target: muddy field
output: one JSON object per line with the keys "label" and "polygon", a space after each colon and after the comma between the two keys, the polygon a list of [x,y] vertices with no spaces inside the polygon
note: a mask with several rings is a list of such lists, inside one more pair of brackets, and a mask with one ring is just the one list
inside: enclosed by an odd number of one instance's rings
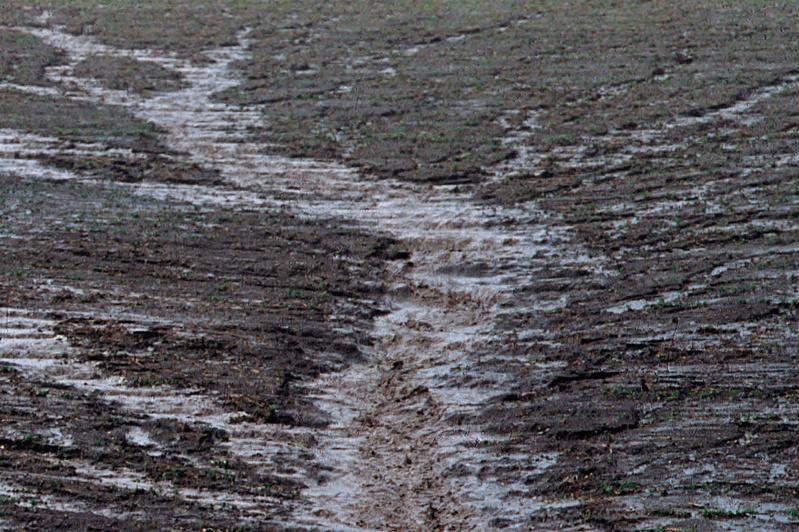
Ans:
{"label": "muddy field", "polygon": [[793,2],[691,1],[360,1],[173,0],[154,2],[8,0],[0,19],[0,529],[68,529],[679,530],[789,530],[799,527],[799,108],[799,10]]}

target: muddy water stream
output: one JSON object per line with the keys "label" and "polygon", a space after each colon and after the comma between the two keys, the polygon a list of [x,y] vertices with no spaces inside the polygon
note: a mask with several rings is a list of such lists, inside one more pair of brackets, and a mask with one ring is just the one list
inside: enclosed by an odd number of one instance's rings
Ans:
{"label": "muddy water stream", "polygon": [[[543,509],[575,505],[577,500],[543,501],[527,496],[524,483],[502,481],[491,473],[497,468],[543,471],[557,462],[558,454],[496,453],[484,450],[503,440],[482,433],[480,427],[468,421],[489,399],[510,389],[514,376],[507,367],[535,371],[534,360],[504,360],[503,369],[478,355],[500,336],[494,321],[503,313],[562,307],[562,300],[525,301],[523,309],[513,296],[515,288],[535,282],[537,273],[552,264],[581,265],[590,270],[601,270],[601,262],[572,242],[569,229],[532,204],[510,209],[473,203],[470,193],[449,187],[430,187],[370,178],[340,164],[269,156],[270,146],[247,140],[249,130],[262,126],[260,110],[216,103],[211,95],[236,85],[240,79],[232,65],[246,57],[248,43],[244,32],[239,45],[206,52],[208,63],[200,65],[147,51],[117,49],[55,30],[35,28],[28,31],[70,54],[70,64],[48,70],[70,98],[121,105],[166,130],[167,145],[187,160],[219,171],[226,184],[222,187],[134,185],[138,193],[199,203],[240,204],[261,209],[284,208],[305,217],[319,217],[382,232],[405,241],[413,252],[411,258],[390,264],[388,313],[374,323],[375,346],[364,350],[367,362],[343,368],[306,385],[309,394],[330,417],[329,427],[313,434],[319,443],[316,461],[327,473],[315,481],[300,470],[294,475],[308,485],[288,524],[340,528],[427,528],[435,526],[479,528],[499,517],[521,528],[529,516]],[[260,458],[265,468],[276,463],[308,429],[281,429],[277,439],[275,427],[231,425],[235,412],[226,412],[211,398],[176,389],[132,390],[122,382],[96,377],[96,369],[50,357],[56,337],[48,337],[41,346],[32,337],[25,355],[7,360],[29,371],[100,391],[105,398],[149,417],[176,416],[189,421],[208,423],[231,433],[231,452]],[[92,54],[132,57],[181,72],[187,88],[146,97],[104,88],[93,80],[73,76],[75,65]],[[54,172],[25,156],[59,152],[56,140],[3,132],[0,144],[22,154],[21,159],[1,159],[2,169],[30,177],[82,179],[64,172]],[[537,161],[529,149],[521,149],[519,159],[502,165],[495,178]],[[245,507],[269,506],[267,501],[237,500],[232,494],[224,502]],[[190,499],[216,501],[221,494],[182,494]],[[525,134],[509,130],[507,144],[522,143]],[[100,482],[112,482],[115,471],[92,475]],[[132,441],[148,441],[141,428],[131,435]],[[40,319],[16,310],[18,319]],[[90,153],[96,146],[76,147]]]}

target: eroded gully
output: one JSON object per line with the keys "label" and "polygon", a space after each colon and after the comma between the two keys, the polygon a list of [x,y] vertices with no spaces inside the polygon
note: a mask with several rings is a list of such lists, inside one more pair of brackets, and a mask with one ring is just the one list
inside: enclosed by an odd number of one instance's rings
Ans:
{"label": "eroded gully", "polygon": [[[496,517],[522,527],[531,515],[545,508],[581,504],[576,500],[543,501],[527,495],[524,483],[503,480],[491,473],[499,468],[542,472],[558,461],[558,454],[496,453],[499,437],[482,433],[480,426],[468,420],[491,398],[510,389],[516,371],[545,371],[533,359],[519,360],[484,352],[503,335],[493,324],[502,313],[552,311],[566,304],[562,299],[515,301],[514,289],[539,282],[541,272],[553,264],[580,265],[595,272],[602,270],[602,259],[588,256],[572,239],[569,229],[531,203],[514,209],[478,204],[466,193],[450,187],[431,187],[376,179],[339,164],[270,156],[270,146],[247,140],[249,130],[263,126],[258,107],[235,107],[213,101],[212,95],[240,83],[233,64],[247,57],[247,33],[240,34],[240,45],[207,51],[208,63],[199,66],[172,56],[147,51],[114,49],[89,39],[38,27],[25,30],[70,54],[69,65],[49,69],[49,75],[69,98],[120,105],[167,131],[165,141],[179,156],[219,171],[225,182],[220,188],[165,185],[124,185],[143,195],[189,202],[230,204],[262,209],[287,209],[303,217],[319,217],[389,234],[404,241],[413,252],[411,259],[389,263],[387,313],[374,323],[374,346],[364,349],[366,362],[340,367],[307,384],[307,392],[331,419],[327,429],[313,431],[318,444],[315,461],[327,471],[321,480],[296,473],[307,487],[286,525],[341,528],[483,528]],[[85,378],[86,368],[63,360],[57,365],[59,378],[101,390],[105,397],[147,416],[176,415],[194,422],[207,422],[234,434],[229,445],[241,454],[263,457],[264,468],[275,464],[275,453],[292,453],[293,435],[310,429],[289,429],[277,446],[272,426],[233,427],[228,420],[235,415],[207,398],[184,394],[179,390],[133,391],[120,382]],[[180,72],[187,82],[184,90],[147,97],[105,89],[93,80],[73,76],[73,67],[91,54],[134,57]],[[25,177],[75,179],[86,177],[48,169],[32,156],[59,152],[59,141],[10,131],[0,138],[23,158],[0,160],[0,167]],[[47,355],[58,338],[47,336],[42,342],[29,345],[27,371],[56,375]],[[523,148],[518,159],[493,170],[496,180],[536,160]],[[507,144],[522,144],[534,122],[530,121],[526,131],[508,131]],[[21,320],[37,319],[22,309],[13,311]],[[232,501],[256,507],[267,501]],[[221,494],[200,494],[199,500],[219,498]],[[83,146],[88,154],[97,146]]]}

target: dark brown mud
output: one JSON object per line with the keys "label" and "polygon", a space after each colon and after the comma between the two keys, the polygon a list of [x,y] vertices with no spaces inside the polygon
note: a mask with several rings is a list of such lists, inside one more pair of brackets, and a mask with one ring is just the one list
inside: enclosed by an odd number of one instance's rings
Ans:
{"label": "dark brown mud", "polygon": [[[38,1],[1,16],[38,51],[23,55],[14,41],[0,41],[23,75],[0,93],[2,283],[5,301],[1,372],[4,432],[0,436],[0,527],[262,528],[273,527],[404,529],[791,529],[797,522],[796,414],[797,410],[797,147],[796,6],[786,1],[756,8],[745,2],[541,2],[469,2],[451,11],[449,4],[277,3],[244,2],[231,7],[179,2],[106,7]],[[137,60],[108,73],[90,55]],[[142,60],[166,69],[140,71]]]}
{"label": "dark brown mud", "polygon": [[521,288],[532,295],[539,290],[562,293],[565,286],[573,286],[559,311],[535,316],[518,314],[506,324],[509,329],[532,331],[520,348],[565,364],[546,379],[530,379],[485,415],[507,420],[494,426],[505,434],[512,419],[520,434],[534,432],[543,448],[569,457],[567,469],[583,472],[569,478],[564,469],[553,469],[547,483],[534,484],[536,493],[589,492],[603,500],[584,514],[594,523],[638,527],[653,524],[682,527],[703,526],[697,519],[728,519],[735,526],[787,527],[796,517],[792,435],[798,377],[792,363],[797,351],[795,269],[797,258],[796,193],[793,157],[794,119],[782,111],[799,89],[794,76],[775,76],[770,82],[714,108],[648,126],[646,131],[627,129],[602,137],[587,137],[585,152],[550,155],[545,169],[523,174],[483,195],[511,202],[532,200],[564,217],[592,253],[604,255],[612,275],[597,276],[566,269],[540,284]]}
{"label": "dark brown mud", "polygon": [[149,63],[129,58],[121,58],[97,55],[87,58],[76,67],[75,72],[77,76],[82,77],[94,78],[109,89],[129,91],[144,94],[154,92],[173,91],[178,90],[184,86],[179,73],[172,71],[153,63]]}
{"label": "dark brown mud", "polygon": [[[311,225],[283,216],[263,217],[255,213],[213,210],[197,213],[181,205],[161,204],[112,189],[87,185],[26,182],[7,177],[4,186],[3,304],[30,310],[3,310],[4,405],[3,482],[8,482],[5,504],[16,509],[4,516],[26,526],[55,526],[77,511],[107,524],[133,511],[137,528],[228,526],[255,518],[249,510],[217,512],[229,503],[256,496],[259,521],[284,515],[301,484],[286,478],[306,465],[286,456],[276,470],[267,473],[225,448],[231,436],[212,421],[200,422],[182,418],[181,409],[163,419],[146,417],[130,406],[138,394],[161,388],[190,390],[191,396],[209,396],[236,416],[235,424],[273,424],[275,434],[283,427],[318,426],[326,417],[304,398],[301,382],[329,368],[358,361],[367,321],[378,309],[372,301],[380,292],[372,277],[387,247],[386,242],[348,231],[320,238],[325,225]],[[123,379],[132,390],[108,405],[104,382],[67,383],[53,374],[26,371],[26,355],[51,334],[69,344],[71,364],[88,364],[105,379]],[[346,300],[357,312],[332,324],[330,314]],[[50,323],[27,332],[14,324],[27,319],[47,319]],[[56,429],[61,440],[48,443],[47,437]],[[120,513],[102,521],[109,507]],[[145,444],[130,440],[142,433]],[[130,489],[142,495],[129,499]]]}
{"label": "dark brown mud", "polygon": [[[305,398],[304,383],[327,371],[361,360],[370,319],[380,311],[382,261],[402,250],[389,239],[369,235],[329,220],[303,221],[280,209],[265,213],[249,203],[218,201],[220,182],[214,169],[184,160],[185,155],[165,148],[158,128],[117,107],[23,91],[4,91],[2,206],[2,352],[3,424],[1,454],[2,527],[80,527],[140,529],[265,527],[287,520],[305,480],[315,475],[314,436],[299,429],[326,424],[326,416]],[[118,185],[144,181],[175,192],[180,200],[154,200],[152,189]],[[212,202],[190,203],[199,193]]]}
{"label": "dark brown mud", "polygon": [[32,94],[13,89],[0,91],[0,128],[15,130],[38,135],[55,137],[63,141],[90,143],[99,143],[106,147],[144,152],[166,152],[158,137],[158,129],[152,124],[135,117],[123,109],[113,106],[99,106],[55,96]]}

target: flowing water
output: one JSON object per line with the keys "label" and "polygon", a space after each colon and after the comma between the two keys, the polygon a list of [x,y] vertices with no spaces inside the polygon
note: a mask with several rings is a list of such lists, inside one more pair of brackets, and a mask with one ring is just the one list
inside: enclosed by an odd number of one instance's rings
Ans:
{"label": "flowing water", "polygon": [[[521,528],[529,516],[541,510],[579,504],[576,500],[542,501],[528,496],[522,481],[504,481],[492,475],[493,468],[518,468],[541,473],[558,461],[557,454],[500,453],[487,450],[502,444],[502,438],[484,434],[476,423],[461,421],[479,412],[486,402],[512,387],[514,374],[481,359],[480,354],[503,335],[494,326],[499,315],[562,306],[561,300],[516,301],[515,289],[536,282],[538,273],[552,263],[578,265],[597,271],[602,265],[571,241],[570,230],[532,203],[511,209],[473,202],[471,194],[452,187],[433,187],[376,179],[335,163],[270,156],[270,146],[252,141],[247,134],[262,126],[259,108],[231,106],[214,101],[212,95],[240,83],[233,64],[247,57],[246,31],[239,36],[239,45],[205,52],[209,61],[201,65],[153,52],[113,48],[54,29],[35,28],[28,31],[70,54],[70,64],[49,69],[49,76],[72,98],[120,105],[167,131],[164,141],[184,159],[218,171],[225,182],[221,187],[134,185],[136,192],[197,203],[239,203],[261,209],[287,209],[303,217],[331,219],[387,234],[404,241],[413,252],[410,260],[391,263],[388,278],[387,314],[374,322],[374,346],[365,350],[366,361],[327,374],[307,386],[308,393],[330,418],[329,427],[314,434],[319,443],[316,461],[328,470],[318,481],[299,471],[295,475],[309,485],[288,524],[341,528],[425,527],[434,525],[476,528],[500,517]],[[29,345],[38,355],[10,360],[26,369],[74,384],[101,391],[103,397],[149,417],[178,416],[191,422],[205,422],[231,433],[231,452],[263,458],[264,465],[276,462],[281,453],[292,453],[292,440],[306,429],[287,430],[283,442],[274,442],[273,427],[231,425],[235,412],[226,412],[212,399],[176,389],[132,390],[120,382],[93,376],[95,371],[69,360],[57,362],[47,357],[55,338],[44,345]],[[154,62],[183,74],[186,88],[147,97],[103,88],[98,82],[73,76],[75,65],[94,53]],[[4,132],[0,139],[20,156],[0,161],[0,167],[29,177],[81,179],[63,172],[55,173],[32,159],[32,155],[60,152],[56,140]],[[506,145],[520,145],[518,158],[495,169],[495,181],[537,162],[536,154],[522,145],[536,123],[531,115],[522,131],[509,130]],[[133,442],[148,442],[148,435],[140,429],[129,435]],[[98,147],[88,145],[75,148],[89,153]],[[531,366],[530,360],[510,360],[517,365]]]}

